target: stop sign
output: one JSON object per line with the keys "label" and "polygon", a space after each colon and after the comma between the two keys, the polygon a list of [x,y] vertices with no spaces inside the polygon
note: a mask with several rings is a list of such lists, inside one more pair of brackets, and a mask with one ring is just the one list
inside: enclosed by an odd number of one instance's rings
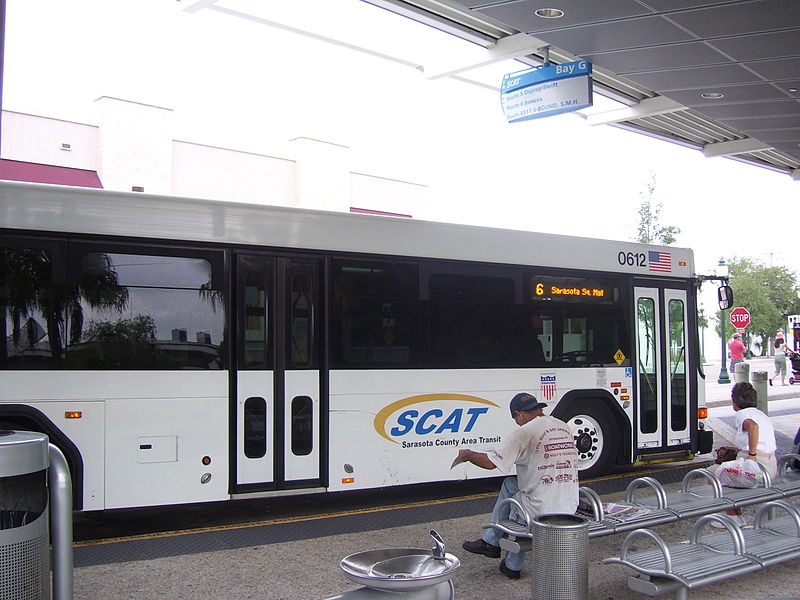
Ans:
{"label": "stop sign", "polygon": [[750,315],[749,311],[745,308],[741,307],[737,307],[732,309],[730,315],[730,321],[734,327],[744,329],[749,325],[750,321]]}

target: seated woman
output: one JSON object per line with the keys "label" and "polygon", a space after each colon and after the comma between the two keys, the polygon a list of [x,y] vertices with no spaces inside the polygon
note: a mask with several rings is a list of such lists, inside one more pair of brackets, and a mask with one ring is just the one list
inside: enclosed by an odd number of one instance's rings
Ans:
{"label": "seated woman", "polygon": [[[736,437],[734,442],[738,450],[737,458],[753,460],[762,464],[773,478],[777,473],[777,465],[775,453],[777,448],[774,429],[770,419],[765,413],[757,408],[757,393],[751,384],[747,382],[740,382],[733,386],[731,394],[732,406],[735,413],[735,423]],[[741,526],[745,524],[740,509],[733,509],[725,512],[730,516]],[[710,468],[715,471],[720,466],[716,465]],[[711,524],[717,526],[716,522]]]}

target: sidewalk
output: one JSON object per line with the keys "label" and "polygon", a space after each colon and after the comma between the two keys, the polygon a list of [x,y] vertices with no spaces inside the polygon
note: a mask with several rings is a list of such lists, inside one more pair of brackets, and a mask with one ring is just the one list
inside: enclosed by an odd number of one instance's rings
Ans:
{"label": "sidewalk", "polygon": [[[730,403],[730,395],[732,386],[735,381],[734,375],[726,360],[726,366],[731,380],[729,384],[717,384],[720,372],[720,361],[708,361],[703,367],[706,377],[706,405],[712,407]],[[793,385],[788,385],[789,376],[792,372],[788,370],[786,379],[787,385],[782,387],[779,382],[775,386],[768,386],[768,397],[770,401],[775,400],[793,398],[800,398],[800,382]],[[750,366],[750,376],[757,371],[766,371],[770,378],[774,372],[774,362],[772,357],[755,357],[747,361]]]}

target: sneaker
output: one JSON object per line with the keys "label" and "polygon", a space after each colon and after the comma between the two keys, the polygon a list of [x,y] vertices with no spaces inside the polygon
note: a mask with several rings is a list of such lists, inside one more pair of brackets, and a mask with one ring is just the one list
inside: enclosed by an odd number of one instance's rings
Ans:
{"label": "sneaker", "polygon": [[482,538],[474,541],[466,541],[462,544],[462,548],[474,554],[481,554],[490,558],[500,558],[501,550],[499,546],[492,545],[486,542]]}
{"label": "sneaker", "polygon": [[521,571],[511,569],[507,567],[504,560],[499,564],[499,571],[507,577],[511,579],[519,579],[521,576]]}

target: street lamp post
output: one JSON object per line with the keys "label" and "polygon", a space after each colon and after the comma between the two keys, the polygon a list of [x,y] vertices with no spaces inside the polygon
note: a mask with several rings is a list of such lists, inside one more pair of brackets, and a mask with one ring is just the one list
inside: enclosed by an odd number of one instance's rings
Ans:
{"label": "street lamp post", "polygon": [[[718,381],[719,384],[723,384],[732,383],[727,369],[726,360],[726,310],[722,308],[720,312],[721,342],[721,366]],[[719,262],[720,272],[721,270],[720,276],[726,277],[728,268],[723,258],[721,258]]]}
{"label": "street lamp post", "polygon": [[704,309],[704,305],[701,305],[699,312],[701,323],[701,335],[700,339],[701,343],[701,364],[705,364],[704,346],[704,342],[706,323],[706,319]]}

